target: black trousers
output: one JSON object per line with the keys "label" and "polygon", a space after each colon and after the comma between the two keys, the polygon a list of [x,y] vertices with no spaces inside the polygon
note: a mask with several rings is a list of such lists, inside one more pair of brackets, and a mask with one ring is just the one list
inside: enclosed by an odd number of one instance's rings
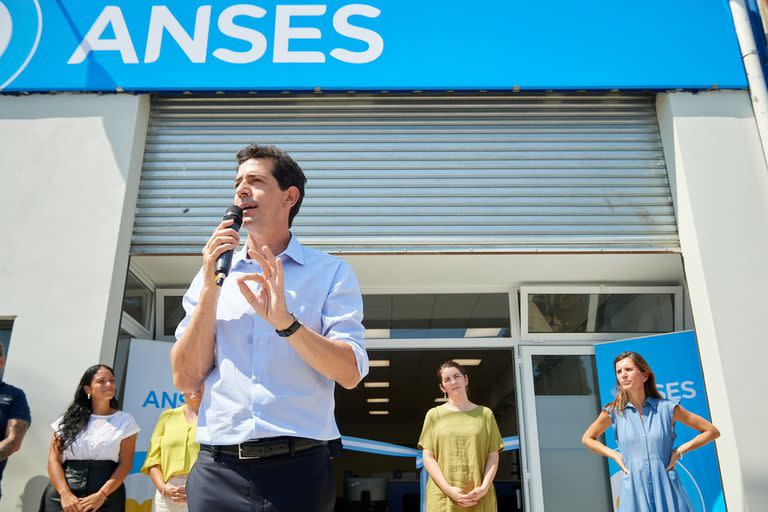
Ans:
{"label": "black trousers", "polygon": [[[119,463],[112,461],[73,460],[64,462],[63,467],[68,485],[76,497],[82,498],[97,492],[111,476]],[[58,512],[62,511],[60,495],[50,482],[42,495],[39,512]],[[99,512],[121,512],[125,511],[126,494],[124,484],[110,494],[104,504],[99,508]]]}
{"label": "black trousers", "polygon": [[202,449],[188,477],[186,487],[189,512],[333,512],[335,504],[335,486],[328,446],[320,446],[294,454],[258,459],[241,460],[235,457],[223,455],[214,455]]}

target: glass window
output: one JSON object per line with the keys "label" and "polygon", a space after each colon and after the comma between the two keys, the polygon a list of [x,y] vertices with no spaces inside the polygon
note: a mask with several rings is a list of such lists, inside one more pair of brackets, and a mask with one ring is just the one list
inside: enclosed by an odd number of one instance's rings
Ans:
{"label": "glass window", "polygon": [[153,291],[148,287],[131,272],[129,270],[126,283],[123,306],[123,311],[139,323],[146,329],[151,331],[151,327],[150,323],[153,300]]}
{"label": "glass window", "polygon": [[113,366],[116,383],[117,397],[122,404],[124,398],[125,390],[125,381],[128,357],[129,353],[131,336],[128,332],[121,328],[119,332],[117,340],[114,365]]}
{"label": "glass window", "polygon": [[[580,396],[587,395],[597,397],[597,390],[593,367],[594,356],[533,355],[533,364],[534,388],[536,396],[560,395],[565,396]],[[595,411],[599,408],[595,403]],[[594,411],[590,408],[590,412]]]}
{"label": "glass window", "polygon": [[530,293],[528,297],[528,333],[653,333],[672,332],[675,328],[675,293],[622,293],[600,294],[578,293]]}
{"label": "glass window", "polygon": [[[2,344],[2,356],[7,359],[8,350],[11,334],[13,324],[13,320],[7,319],[3,320],[0,320],[0,344]],[[0,370],[0,379],[1,381],[4,371],[4,366]]]}
{"label": "glass window", "polygon": [[532,355],[535,405],[544,507],[545,511],[561,511],[580,510],[601,511],[614,510],[611,506],[610,482],[607,459],[596,456],[582,446],[580,440],[585,429],[593,420],[600,408],[598,395],[594,356],[574,355]]}
{"label": "glass window", "polygon": [[162,335],[173,337],[177,326],[184,319],[185,313],[182,304],[183,297],[178,295],[172,296],[165,296],[163,303],[163,331]]}
{"label": "glass window", "polygon": [[590,294],[530,294],[528,302],[528,324],[529,332],[536,333],[568,333],[587,332],[587,326]]}
{"label": "glass window", "polygon": [[509,337],[510,321],[508,294],[404,294],[400,295],[364,295],[364,322],[367,338],[417,339],[422,338],[483,338]]}
{"label": "glass window", "polygon": [[618,333],[645,333],[670,332],[674,330],[674,294],[599,294],[595,328],[595,332]]}

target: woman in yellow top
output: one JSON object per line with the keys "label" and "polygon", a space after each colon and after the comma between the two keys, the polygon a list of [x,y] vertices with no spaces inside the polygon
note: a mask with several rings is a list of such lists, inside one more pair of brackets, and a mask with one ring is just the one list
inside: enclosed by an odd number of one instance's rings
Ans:
{"label": "woman in yellow top", "polygon": [[196,440],[196,426],[201,394],[184,394],[185,404],[179,407],[163,411],[159,418],[152,435],[147,456],[140,472],[149,475],[157,489],[154,500],[153,510],[160,512],[187,512],[185,480],[197,458],[200,447]]}
{"label": "woman in yellow top", "polygon": [[500,451],[504,447],[497,424],[491,409],[470,402],[467,395],[468,377],[466,370],[456,361],[447,361],[438,368],[439,387],[448,397],[447,403],[428,410],[418,445],[423,449],[424,466],[430,476],[426,493],[426,512],[452,512],[456,511],[495,512],[497,507],[493,480],[497,471]]}

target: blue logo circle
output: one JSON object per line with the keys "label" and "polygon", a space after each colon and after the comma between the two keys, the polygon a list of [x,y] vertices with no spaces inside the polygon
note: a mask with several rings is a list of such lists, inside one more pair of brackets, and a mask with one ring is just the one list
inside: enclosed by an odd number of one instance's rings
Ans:
{"label": "blue logo circle", "polygon": [[4,89],[14,81],[24,70],[34,55],[39,43],[42,30],[42,13],[38,0],[0,0],[0,91]]}

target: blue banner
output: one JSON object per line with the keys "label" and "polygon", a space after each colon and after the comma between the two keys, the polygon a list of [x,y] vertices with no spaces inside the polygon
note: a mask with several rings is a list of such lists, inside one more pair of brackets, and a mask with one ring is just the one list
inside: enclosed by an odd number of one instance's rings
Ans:
{"label": "blue banner", "polygon": [[380,0],[319,0],[296,2],[264,1],[241,3],[230,0],[91,0],[0,0],[0,91],[134,91],[415,90],[470,90],[677,89],[746,88],[747,84],[727,0],[649,0],[642,2],[590,0],[578,2],[567,0],[534,1],[496,0],[483,2]]}
{"label": "blue banner", "polygon": [[[666,398],[679,400],[684,408],[706,419],[711,420],[695,334],[693,331],[680,332],[594,345],[598,372],[598,382],[602,405],[610,403],[616,395],[616,380],[613,360],[623,351],[633,351],[643,355],[656,376],[659,392]],[[710,444],[686,454],[677,466],[677,471],[690,498],[696,512],[722,512],[726,511],[718,462],[714,444]],[[677,439],[675,445],[683,444],[697,435],[697,431],[677,422],[676,427]],[[609,465],[615,504],[621,477],[621,470],[611,459]],[[617,449],[614,430],[610,428],[605,434],[606,444],[613,449]]]}

